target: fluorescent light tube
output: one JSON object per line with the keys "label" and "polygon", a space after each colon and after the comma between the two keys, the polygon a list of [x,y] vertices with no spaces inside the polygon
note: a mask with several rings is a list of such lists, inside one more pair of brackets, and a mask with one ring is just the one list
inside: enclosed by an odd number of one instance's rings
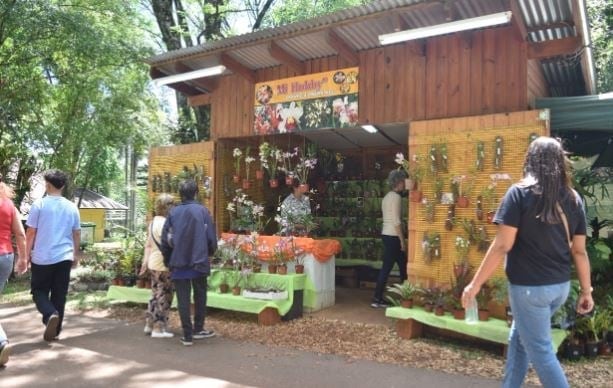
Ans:
{"label": "fluorescent light tube", "polygon": [[378,130],[375,126],[371,125],[361,125],[361,128],[370,133],[374,133],[378,132]]}
{"label": "fluorescent light tube", "polygon": [[226,70],[226,66],[221,65],[205,68],[188,72],[176,74],[160,78],[155,79],[153,82],[158,86],[170,84],[195,79],[209,77],[221,74]]}
{"label": "fluorescent light tube", "polygon": [[406,41],[447,34],[450,33],[499,25],[508,23],[511,19],[512,15],[511,11],[497,13],[440,24],[419,28],[407,30],[386,34],[379,35],[379,40],[381,45],[387,45]]}

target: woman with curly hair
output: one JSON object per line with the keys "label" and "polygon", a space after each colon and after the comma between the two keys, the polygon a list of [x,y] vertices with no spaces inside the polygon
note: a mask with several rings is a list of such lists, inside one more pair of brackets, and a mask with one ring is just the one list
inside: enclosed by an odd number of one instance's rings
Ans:
{"label": "woman with curly hair", "polygon": [[465,307],[471,303],[485,282],[495,271],[506,256],[505,270],[509,283],[509,296],[513,319],[510,333],[503,387],[520,387],[531,362],[543,387],[568,387],[568,382],[557,358],[552,342],[550,318],[565,302],[569,294],[572,260],[575,265],[581,289],[577,302],[577,312],[583,314],[591,311],[594,305],[591,293],[590,266],[586,250],[586,222],[583,204],[578,194],[571,188],[568,163],[562,145],[555,138],[539,137],[530,144],[524,162],[523,178],[508,189],[495,215],[494,221],[498,226],[497,234],[472,281],[464,289],[462,300]]}

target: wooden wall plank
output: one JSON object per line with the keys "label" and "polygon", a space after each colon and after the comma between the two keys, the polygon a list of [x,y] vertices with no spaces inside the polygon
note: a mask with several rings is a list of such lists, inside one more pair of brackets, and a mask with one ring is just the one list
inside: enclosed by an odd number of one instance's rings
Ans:
{"label": "wooden wall plank", "polygon": [[375,50],[367,50],[359,53],[360,57],[360,69],[359,80],[360,84],[359,103],[359,119],[360,123],[374,123],[374,118],[373,117],[375,108],[374,93],[370,92],[374,89],[375,61]]}
{"label": "wooden wall plank", "polygon": [[437,75],[436,68],[438,48],[437,41],[433,39],[429,39],[426,43],[426,84],[425,82],[426,95],[425,118],[435,117],[436,113],[437,97],[436,93],[437,81]]}
{"label": "wooden wall plank", "polygon": [[384,73],[385,54],[384,49],[380,48],[375,50],[374,81],[374,102],[375,106],[372,115],[373,123],[385,123],[384,109],[383,105],[385,100],[385,71]]}
{"label": "wooden wall plank", "polygon": [[389,45],[384,48],[383,53],[383,60],[384,66],[380,69],[383,73],[383,80],[384,84],[383,93],[384,98],[382,99],[383,104],[380,108],[382,111],[383,116],[382,120],[378,120],[377,123],[383,123],[386,121],[395,121],[396,111],[396,107],[395,100],[398,99],[398,91],[397,86],[401,78],[394,70],[394,62],[401,59],[395,56],[395,45]]}
{"label": "wooden wall plank", "polygon": [[495,71],[495,83],[491,89],[493,91],[494,107],[494,111],[498,112],[503,111],[509,111],[509,107],[507,103],[510,95],[513,91],[507,89],[508,85],[507,80],[512,76],[511,69],[505,66],[508,60],[508,47],[509,37],[503,34],[501,29],[493,30],[495,43],[495,58],[496,62]]}
{"label": "wooden wall plank", "polygon": [[449,43],[449,39],[445,37],[439,39],[435,39],[437,45],[436,72],[436,89],[435,93],[436,97],[436,103],[434,111],[436,114],[430,118],[447,117],[448,101],[449,93],[448,95],[449,79],[448,75]]}
{"label": "wooden wall plank", "polygon": [[447,59],[445,67],[446,67],[448,80],[448,84],[446,88],[447,92],[446,92],[448,103],[447,109],[442,117],[457,116],[461,114],[461,109],[460,76],[460,40],[457,34],[454,34],[447,38]]}
{"label": "wooden wall plank", "polygon": [[483,30],[482,77],[481,83],[482,97],[482,106],[481,113],[489,113],[494,111],[495,107],[494,94],[495,94],[496,66],[496,61],[495,34],[490,30]]}
{"label": "wooden wall plank", "polygon": [[472,37],[472,45],[470,54],[470,103],[469,114],[476,115],[483,113],[483,106],[482,101],[483,91],[482,84],[484,79],[483,68],[484,59],[483,55],[484,33],[474,33]]}

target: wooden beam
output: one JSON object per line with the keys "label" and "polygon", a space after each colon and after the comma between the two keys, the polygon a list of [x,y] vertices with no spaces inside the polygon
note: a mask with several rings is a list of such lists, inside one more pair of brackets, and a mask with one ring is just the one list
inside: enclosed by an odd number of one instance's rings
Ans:
{"label": "wooden beam", "polygon": [[248,68],[227,54],[223,52],[220,57],[222,63],[226,68],[230,69],[233,73],[241,75],[244,78],[253,83],[255,83],[256,75],[254,71]]}
{"label": "wooden beam", "polygon": [[531,27],[528,27],[527,30],[528,33],[536,32],[545,30],[557,28],[573,28],[575,25],[573,21],[558,21],[560,22],[548,23],[548,24]]}
{"label": "wooden beam", "polygon": [[299,76],[305,73],[305,64],[296,58],[285,50],[274,41],[270,41],[268,48],[269,54],[275,59],[285,65],[286,65],[296,72]]}
{"label": "wooden beam", "polygon": [[518,0],[510,0],[510,9],[512,13],[512,19],[511,21],[520,38],[521,41],[527,41],[528,32],[518,2]]}
{"label": "wooden beam", "polygon": [[212,100],[212,94],[201,94],[193,96],[189,96],[187,99],[188,105],[193,107],[206,105],[210,105]]}
{"label": "wooden beam", "polygon": [[[218,84],[218,79],[214,77],[204,77],[202,78],[192,79],[184,82],[194,85],[208,92],[213,92],[217,88]],[[197,70],[181,62],[176,62],[174,65],[176,71],[180,73],[184,73]]]}
{"label": "wooden beam", "polygon": [[[175,89],[175,90],[184,94],[190,96],[201,94],[201,91],[194,88],[189,85],[182,82],[167,84],[168,87]],[[157,79],[167,76],[169,75],[155,67],[150,67],[150,75],[152,79]]]}
{"label": "wooden beam", "polygon": [[528,47],[528,59],[542,59],[557,56],[575,54],[582,46],[582,41],[581,36],[577,36],[573,37],[569,37],[558,39],[532,43]]}
{"label": "wooden beam", "polygon": [[410,27],[402,17],[400,13],[394,13],[392,16],[392,24],[394,28],[395,33],[396,32],[409,29]]}
{"label": "wooden beam", "polygon": [[338,52],[339,56],[343,57],[347,62],[356,67],[359,63],[359,56],[355,50],[343,39],[333,30],[329,28],[327,36],[327,43]]}

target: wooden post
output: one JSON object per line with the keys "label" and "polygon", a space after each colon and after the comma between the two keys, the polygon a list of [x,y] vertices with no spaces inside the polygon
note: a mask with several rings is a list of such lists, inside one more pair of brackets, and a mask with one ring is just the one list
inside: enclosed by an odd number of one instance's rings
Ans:
{"label": "wooden post", "polygon": [[396,323],[396,330],[399,337],[406,339],[411,339],[421,337],[423,329],[423,325],[419,322],[415,320],[411,319],[399,319]]}

